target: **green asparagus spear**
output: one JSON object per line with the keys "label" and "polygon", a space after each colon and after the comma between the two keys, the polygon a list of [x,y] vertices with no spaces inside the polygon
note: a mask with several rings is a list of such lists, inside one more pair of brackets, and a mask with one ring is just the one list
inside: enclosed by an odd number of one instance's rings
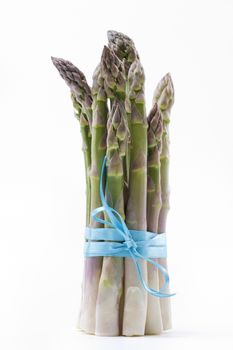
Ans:
{"label": "green asparagus spear", "polygon": [[90,180],[91,156],[91,130],[92,112],[91,107],[92,101],[92,97],[90,88],[83,73],[76,67],[70,62],[63,59],[59,58],[52,57],[52,61],[55,66],[58,70],[61,76],[69,87],[71,91],[71,96],[75,112],[75,116],[79,121],[83,144],[84,159],[85,163],[86,183],[86,224],[89,225],[90,219]]}
{"label": "green asparagus spear", "polygon": [[[97,301],[96,314],[96,335],[102,335],[113,336],[121,334],[120,319],[120,305],[123,289],[123,272],[124,274],[123,258],[117,257],[104,257]],[[123,218],[125,217],[124,210],[124,205],[123,190],[124,184],[123,163],[122,159],[125,153],[125,140],[127,137],[127,128],[124,119],[124,115],[120,109],[117,101],[114,100],[108,122],[107,151],[107,179],[106,194],[107,200],[111,207],[118,211]]]}
{"label": "green asparagus spear", "polygon": [[[128,86],[129,84],[128,95],[131,118],[131,126],[130,130],[131,134],[130,153],[129,193],[126,212],[126,222],[129,229],[142,230],[147,230],[146,210],[147,192],[147,124],[145,108],[144,91],[144,72],[139,60],[135,60],[131,66],[128,75]],[[144,335],[145,330],[147,303],[147,294],[139,282],[133,261],[129,258],[125,258],[125,297],[123,327],[123,335]],[[144,261],[140,261],[143,277],[147,282],[147,263]]]}
{"label": "green asparagus spear", "polygon": [[[163,123],[162,146],[162,151],[160,157],[161,186],[162,205],[161,210],[159,216],[158,229],[158,233],[166,232],[166,226],[167,216],[169,209],[169,141],[169,132],[170,114],[171,108],[174,102],[174,90],[172,80],[169,73],[162,78],[157,87],[154,94],[153,102],[157,102],[161,112]],[[171,321],[171,303],[170,298],[161,298],[160,301],[163,324],[163,329],[166,330],[172,328]],[[167,259],[159,259],[160,264],[167,268]],[[164,281],[161,273],[159,273],[160,287],[161,287]],[[169,293],[169,288],[167,288],[166,292]]]}
{"label": "green asparagus spear", "polygon": [[[91,137],[92,115],[92,98],[91,91],[82,72],[70,62],[65,60],[52,57],[53,62],[62,77],[70,88],[71,90],[71,97],[75,111],[75,115],[80,122],[80,125],[83,142],[83,147],[85,163],[86,177],[86,194],[87,198],[86,203],[86,225],[88,226],[90,223],[91,197],[91,180],[90,176],[91,166]],[[84,272],[82,286],[82,296],[79,321],[79,327],[89,333],[94,333],[95,329],[93,322],[93,308],[95,308],[95,297],[92,291],[91,284],[92,280],[98,279],[98,275],[100,274],[101,264],[101,258],[85,258],[84,267]],[[93,283],[93,291],[95,290],[94,285]],[[98,280],[96,284],[98,288]]]}
{"label": "green asparagus spear", "polygon": [[[124,69],[121,63],[111,50],[105,46],[103,51],[102,60],[102,73],[104,80],[104,85],[107,95],[111,102],[110,112],[107,124],[107,164],[106,195],[109,205],[120,213],[124,219],[125,216],[124,211],[124,198],[123,194],[124,186],[124,160],[126,152],[128,132],[123,101],[124,97],[125,83]],[[120,323],[120,307],[123,288],[123,258],[117,257],[104,257],[101,276],[99,286],[96,309],[96,334],[109,336],[120,335],[121,330]]]}
{"label": "green asparagus spear", "polygon": [[[97,67],[93,75],[93,81],[92,94],[93,98],[92,109],[93,113],[92,128],[91,159],[92,159],[90,176],[91,182],[91,210],[101,206],[101,202],[99,190],[101,170],[106,151],[106,126],[108,113],[107,98],[104,88],[104,82],[102,74],[102,61]],[[85,267],[84,278],[85,278],[83,306],[81,307],[80,328],[89,333],[96,333],[96,305],[103,258],[101,257],[87,257],[85,260]],[[102,227],[102,225],[94,220],[91,220],[91,227]]]}
{"label": "green asparagus spear", "polygon": [[166,222],[167,216],[169,209],[169,185],[168,181],[169,161],[169,134],[170,112],[172,106],[174,102],[174,90],[173,85],[170,74],[166,74],[159,83],[155,91],[154,95],[153,102],[157,102],[161,112],[163,121],[162,149],[161,158],[160,156],[161,164],[161,180],[162,202],[162,206],[159,217],[159,227],[158,225],[159,232],[165,232],[166,228]]}
{"label": "green asparagus spear", "polygon": [[161,196],[160,171],[160,161],[161,143],[161,139],[163,130],[161,113],[160,112],[157,103],[155,103],[148,117],[148,175],[147,198],[147,224],[148,230],[153,232],[157,232],[159,215],[162,203]]}
{"label": "green asparagus spear", "polygon": [[[148,172],[147,183],[147,229],[148,231],[157,233],[159,215],[161,207],[161,194],[160,171],[160,164],[161,142],[163,128],[162,123],[162,118],[157,103],[155,103],[147,118],[148,122],[148,159],[147,168]],[[159,298],[149,295],[148,296],[147,320],[146,323],[146,334],[160,334],[163,328]],[[148,282],[150,287],[159,290],[159,278],[158,269],[148,263]]]}

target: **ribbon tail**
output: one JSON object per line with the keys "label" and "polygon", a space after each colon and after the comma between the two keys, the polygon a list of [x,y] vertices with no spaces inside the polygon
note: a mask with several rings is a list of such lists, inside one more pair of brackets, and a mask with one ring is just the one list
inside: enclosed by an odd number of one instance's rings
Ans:
{"label": "ribbon tail", "polygon": [[[130,250],[130,252],[131,256],[134,261],[138,276],[141,283],[145,290],[152,295],[157,297],[162,298],[170,297],[175,295],[175,293],[173,293],[171,294],[162,292],[167,286],[169,282],[169,277],[167,271],[163,266],[156,262],[148,258],[143,257],[143,256],[136,251],[136,254],[134,253]],[[143,278],[141,269],[140,264],[137,260],[137,256],[138,257],[151,263],[159,269],[162,273],[164,277],[165,281],[164,285],[163,286],[159,291],[152,288],[148,286],[148,285]]]}

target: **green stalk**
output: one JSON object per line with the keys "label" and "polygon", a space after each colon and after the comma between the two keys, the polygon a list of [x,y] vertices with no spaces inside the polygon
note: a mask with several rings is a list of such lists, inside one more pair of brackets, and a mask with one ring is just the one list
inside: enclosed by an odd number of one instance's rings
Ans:
{"label": "green stalk", "polygon": [[86,225],[87,227],[90,223],[90,216],[91,194],[90,174],[91,164],[91,136],[89,124],[87,118],[80,105],[73,94],[71,94],[71,96],[73,103],[75,113],[75,117],[79,120],[80,124],[80,129],[83,141],[82,148],[84,155],[85,168],[86,180]]}
{"label": "green stalk", "polygon": [[[133,101],[135,97],[134,95],[132,83],[132,77],[134,73],[129,73],[130,70],[135,61],[139,61],[139,56],[135,47],[134,43],[131,38],[119,32],[113,31],[108,31],[109,46],[114,52],[124,65],[127,78],[126,83],[126,91],[125,108],[127,117],[129,133],[130,133],[130,138],[131,140],[134,133],[134,126],[132,129],[131,120],[132,116],[131,101],[130,96]],[[123,334],[127,335],[138,334],[143,334],[144,321],[142,318],[142,323],[138,322],[141,318],[137,312],[134,316],[134,313],[126,310],[130,310],[130,308],[134,308],[137,303],[137,297],[140,305],[140,299],[142,299],[140,295],[141,291],[140,289],[133,289],[131,285],[131,289],[128,290],[128,302],[125,298],[124,303]],[[125,196],[125,207],[127,211],[127,205],[129,193],[130,170],[132,143],[130,148],[128,147],[126,154],[126,183],[128,184],[127,189]],[[135,280],[137,277],[134,273],[132,263],[131,265],[129,259],[125,259],[125,271],[127,270],[130,276],[132,271],[132,284],[129,280],[129,284],[135,285]],[[132,302],[130,305],[130,293],[134,293],[136,295],[134,299],[132,296]],[[145,312],[145,306],[142,306],[142,311],[144,315]],[[131,188],[135,188],[131,178]],[[124,289],[127,290],[127,284]],[[125,281],[128,279],[125,277]],[[125,296],[126,298],[126,290],[125,292]]]}
{"label": "green stalk", "polygon": [[[92,162],[91,165],[90,177],[91,187],[91,211],[101,205],[99,190],[101,170],[106,151],[106,125],[108,112],[106,95],[104,89],[103,80],[101,72],[101,63],[95,71],[93,77],[93,85],[92,92],[93,98],[92,109],[93,113],[92,128],[91,157]],[[87,257],[85,260],[85,269],[84,276],[85,280],[82,313],[80,320],[80,328],[88,333],[96,334],[96,304],[100,277],[102,266],[102,257]],[[92,219],[90,222],[90,227],[102,227],[102,225]]]}
{"label": "green stalk", "polygon": [[[129,193],[126,212],[126,222],[129,229],[142,230],[147,230],[146,214],[147,188],[147,125],[145,109],[144,92],[144,81],[145,79],[143,70],[139,60],[136,60],[131,66],[128,74],[129,92],[128,98],[130,103],[131,118],[130,161],[129,184]],[[134,263],[131,258],[125,258],[125,299],[123,325],[123,335],[131,336],[134,335],[144,335],[145,329],[147,305],[147,294],[139,282]],[[147,263],[144,261],[140,261],[143,277],[147,282]]]}
{"label": "green stalk", "polygon": [[[111,109],[107,124],[107,163],[106,194],[107,200],[110,206],[115,209],[124,217],[124,199],[123,195],[124,185],[124,160],[127,144],[127,128],[124,110],[122,107],[122,100],[124,93],[124,86],[125,82],[124,71],[120,61],[117,58],[107,47],[104,47],[102,58],[102,72],[104,79],[105,90],[111,101]],[[96,309],[96,334],[99,335],[111,336],[120,335],[121,330],[120,323],[120,307],[123,289],[123,258],[117,257],[104,257],[99,286]]]}
{"label": "green stalk", "polygon": [[[157,87],[154,94],[153,102],[158,104],[162,117],[163,123],[162,146],[162,151],[160,157],[161,181],[161,187],[162,205],[159,216],[158,229],[158,233],[162,233],[166,232],[166,225],[168,212],[170,207],[169,202],[169,142],[170,144],[169,136],[169,132],[170,114],[171,108],[174,102],[174,90],[172,80],[169,73],[162,78]],[[161,298],[160,301],[163,325],[164,330],[170,329],[172,327],[171,316],[171,303],[170,298]],[[160,264],[167,268],[167,259],[159,259]],[[163,277],[161,273],[159,273],[160,288],[163,284]],[[165,292],[169,293],[169,286]]]}
{"label": "green stalk", "polygon": [[80,129],[83,143],[82,147],[84,155],[85,168],[86,182],[86,225],[89,225],[90,219],[90,180],[91,156],[91,134],[92,112],[91,108],[92,100],[91,92],[90,88],[87,83],[86,79],[83,73],[69,61],[59,58],[52,57],[52,61],[54,65],[58,70],[61,76],[69,87],[71,91],[71,97],[73,105],[75,112],[75,116],[78,120],[80,124]]}
{"label": "green stalk", "polygon": [[[148,122],[148,159],[147,168],[148,172],[147,183],[147,229],[148,231],[157,233],[159,216],[162,202],[161,197],[160,168],[161,139],[163,130],[162,125],[162,117],[156,102],[147,118]],[[148,296],[147,321],[146,322],[146,334],[159,334],[162,332],[163,328],[159,298],[149,295]],[[148,280],[149,286],[159,291],[159,278],[158,269],[148,263]]]}
{"label": "green stalk", "polygon": [[[75,116],[79,120],[81,133],[82,136],[86,178],[86,225],[90,225],[91,197],[91,181],[90,174],[91,170],[92,148],[91,146],[92,142],[91,132],[92,124],[92,98],[91,91],[82,72],[70,62],[62,59],[52,57],[53,63],[58,70],[61,76],[65,80],[71,91],[71,96],[75,112]],[[89,333],[94,333],[93,318],[93,301],[92,290],[90,282],[92,278],[91,276],[97,276],[98,280],[98,273],[101,267],[99,258],[85,258],[84,265],[84,270],[82,286],[82,295],[79,319],[79,327]],[[90,304],[92,309],[86,307]],[[95,132],[93,137],[96,137]]]}
{"label": "green stalk", "polygon": [[[123,275],[124,271],[123,258],[117,257],[104,257],[97,301],[97,309],[96,334],[98,335],[113,336],[120,335],[121,331],[120,322],[120,305],[123,289]],[[125,217],[124,210],[124,200],[123,195],[124,179],[122,153],[122,145],[126,137],[127,128],[124,125],[123,116],[120,112],[116,101],[113,105],[108,123],[107,152],[107,181],[106,194],[107,200],[110,206],[118,211],[123,218]]]}

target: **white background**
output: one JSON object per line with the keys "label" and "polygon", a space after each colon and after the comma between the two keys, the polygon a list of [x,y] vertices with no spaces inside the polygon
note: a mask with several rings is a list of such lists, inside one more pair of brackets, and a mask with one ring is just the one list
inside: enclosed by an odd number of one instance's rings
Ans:
{"label": "white background", "polygon": [[[232,245],[233,185],[233,115],[232,111],[233,49],[233,2],[229,0],[209,1],[103,1],[99,0],[33,1],[2,1],[1,6],[0,31],[1,35],[0,90],[1,101],[0,110],[0,271],[0,343],[3,350],[37,350],[110,349],[151,347],[157,349],[197,349],[216,348],[233,349]],[[107,29],[119,30],[132,37],[139,51],[146,74],[147,109],[150,108],[153,91],[158,81],[167,71],[171,72],[175,87],[176,99],[171,118],[171,206],[168,227],[168,248],[171,289],[178,293],[172,300],[174,329],[158,337],[126,338],[103,338],[85,335],[76,331],[82,276],[82,248],[85,213],[85,189],[84,170],[78,121],[74,118],[68,89],[51,63],[50,55],[69,59],[85,73],[90,84],[93,70],[99,61],[103,45],[107,43],[106,34]]]}

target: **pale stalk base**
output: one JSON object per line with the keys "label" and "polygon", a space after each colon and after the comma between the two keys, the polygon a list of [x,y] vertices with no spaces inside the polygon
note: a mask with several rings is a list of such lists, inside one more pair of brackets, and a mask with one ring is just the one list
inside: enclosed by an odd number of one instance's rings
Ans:
{"label": "pale stalk base", "polygon": [[[125,286],[124,284],[125,292],[125,297],[123,317],[123,324],[122,335],[128,336],[141,335],[145,335],[145,329],[147,310],[147,304],[148,296],[146,292],[140,283],[136,271],[134,262],[129,258],[125,258]],[[140,261],[141,268],[143,277],[147,284],[147,263],[144,261]]]}
{"label": "pale stalk base", "polygon": [[[172,328],[172,321],[171,306],[171,302],[170,297],[166,298],[160,298],[160,303],[162,319],[163,326],[163,330],[168,330]],[[158,263],[159,263],[167,269],[167,259],[164,259],[160,258],[159,260],[158,258]],[[164,279],[161,272],[159,272],[159,280],[160,288],[161,288],[164,282]],[[170,293],[169,285],[168,287],[165,291],[165,293]]]}
{"label": "pale stalk base", "polygon": [[120,335],[120,323],[119,319],[120,315],[120,299],[122,294],[123,288],[123,259],[121,258],[104,257],[103,262],[102,271],[100,280],[99,285],[98,295],[96,305],[96,321],[95,334],[103,336],[116,336]]}
{"label": "pale stalk base", "polygon": [[95,318],[96,302],[98,291],[102,262],[102,258],[95,258],[91,261],[92,258],[86,258],[85,261],[84,273],[82,298],[80,313],[78,327],[79,328],[87,333],[91,334],[95,334]]}
{"label": "pale stalk base", "polygon": [[[171,317],[171,303],[170,298],[157,298],[145,292],[138,279],[133,260],[125,257],[125,277],[123,315],[123,319],[121,320],[120,304],[123,299],[121,298],[122,288],[122,279],[120,275],[123,277],[123,263],[117,266],[112,270],[113,264],[109,262],[112,258],[108,258],[103,264],[102,273],[101,270],[101,259],[97,260],[92,268],[91,275],[87,276],[85,270],[83,281],[83,289],[81,307],[78,327],[83,331],[89,334],[94,334],[100,336],[116,336],[120,335],[129,336],[139,336],[156,334],[161,334],[163,330],[167,330],[172,328]],[[149,286],[157,290],[163,285],[163,277],[159,270],[145,263],[140,261],[142,268],[143,277]],[[167,269],[167,264],[166,259],[158,259],[157,261]],[[85,269],[90,271],[90,267],[85,261]],[[169,288],[165,291],[169,294]],[[122,266],[122,271],[119,267]]]}
{"label": "pale stalk base", "polygon": [[[161,313],[160,302],[160,298],[158,298],[149,294],[148,295],[148,300],[147,315],[145,333],[146,334],[150,335],[155,334],[161,334],[163,330],[163,325]],[[158,269],[150,264],[148,262],[147,270],[148,268],[148,286],[156,290],[159,290],[159,276]]]}

